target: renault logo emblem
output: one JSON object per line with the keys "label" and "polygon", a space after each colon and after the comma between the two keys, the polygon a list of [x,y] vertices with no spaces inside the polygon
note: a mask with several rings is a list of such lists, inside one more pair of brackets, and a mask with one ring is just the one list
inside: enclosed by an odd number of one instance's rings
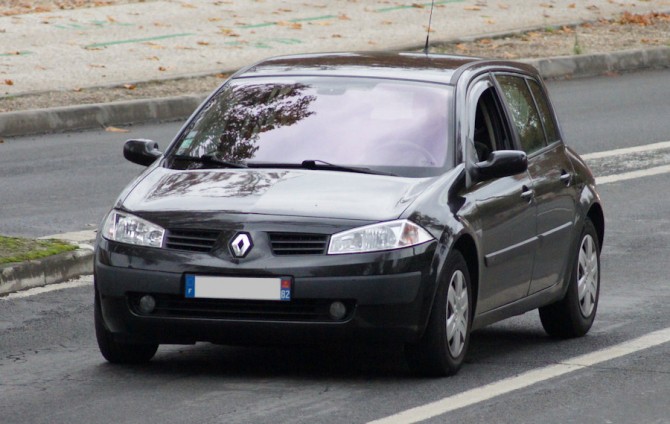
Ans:
{"label": "renault logo emblem", "polygon": [[233,255],[238,258],[243,258],[250,251],[253,246],[250,235],[246,233],[238,233],[233,239],[230,244],[232,251]]}

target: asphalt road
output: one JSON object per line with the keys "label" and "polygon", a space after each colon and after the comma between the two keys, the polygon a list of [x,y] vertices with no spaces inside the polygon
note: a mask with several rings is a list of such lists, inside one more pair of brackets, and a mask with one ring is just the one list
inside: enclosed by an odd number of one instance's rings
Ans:
{"label": "asphalt road", "polygon": [[[4,423],[135,423],[224,422],[228,423],[325,422],[360,423],[380,419],[433,401],[456,402],[456,395],[472,389],[474,398],[487,390],[481,387],[512,387],[510,380],[550,366],[575,364],[574,356],[596,352],[670,327],[670,287],[665,266],[670,255],[670,198],[667,191],[668,173],[602,184],[600,189],[606,207],[607,229],[602,261],[602,297],[595,325],[586,338],[559,342],[546,337],[534,311],[474,333],[467,363],[456,377],[445,379],[418,379],[408,372],[397,349],[390,347],[233,348],[203,344],[162,348],[148,366],[120,367],[107,365],[97,351],[92,326],[92,288],[89,278],[76,287],[20,298],[0,299],[0,421]],[[120,189],[140,168],[121,160],[120,150],[125,137],[151,137],[165,145],[177,128],[176,124],[134,127],[129,134],[95,132],[9,140],[0,146],[0,217],[0,233],[40,235],[84,228],[98,221]],[[433,418],[427,422],[510,423],[661,423],[670,422],[670,362],[670,342],[649,347],[637,342],[633,353],[587,366],[575,366],[572,372],[531,384]],[[581,154],[670,140],[668,105],[670,71],[552,83],[549,87],[569,141]],[[655,156],[668,157],[668,149],[660,149]],[[616,159],[627,163],[627,155]]]}

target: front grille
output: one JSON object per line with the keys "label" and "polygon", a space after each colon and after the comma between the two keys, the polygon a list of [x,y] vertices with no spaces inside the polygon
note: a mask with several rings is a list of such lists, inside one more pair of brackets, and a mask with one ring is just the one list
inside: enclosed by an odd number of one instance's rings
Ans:
{"label": "front grille", "polygon": [[[130,301],[131,308],[135,314],[156,317],[194,318],[237,320],[319,322],[331,322],[335,320],[330,317],[329,310],[331,301],[325,300],[260,301],[209,299],[200,299],[186,298],[174,295],[153,295],[156,301],[156,306],[153,312],[149,314],[142,313],[139,309],[139,300],[143,294],[130,294]],[[344,301],[349,313],[341,321],[350,318],[355,306],[353,301]]]}
{"label": "front grille", "polygon": [[327,246],[328,236],[321,234],[287,233],[269,233],[269,237],[273,254],[278,256],[291,255],[319,255],[324,254]]}
{"label": "front grille", "polygon": [[168,231],[166,245],[168,249],[182,250],[202,252],[209,252],[214,246],[219,236],[219,231],[211,230],[172,229]]}

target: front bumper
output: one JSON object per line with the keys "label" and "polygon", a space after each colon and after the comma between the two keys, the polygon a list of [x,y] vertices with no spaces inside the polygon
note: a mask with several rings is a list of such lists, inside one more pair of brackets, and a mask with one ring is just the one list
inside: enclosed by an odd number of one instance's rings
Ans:
{"label": "front bumper", "polygon": [[[351,340],[389,342],[410,342],[418,339],[425,328],[435,291],[436,271],[433,260],[437,242],[432,242],[411,248],[387,252],[350,255],[319,255],[311,257],[277,257],[237,262],[193,252],[181,252],[124,245],[101,239],[96,250],[95,269],[96,294],[100,299],[103,318],[107,327],[119,341],[134,341],[181,344],[202,341],[230,344],[320,343],[342,339]],[[184,296],[185,273],[226,276],[290,276],[293,281],[291,302],[188,299]],[[156,299],[157,307],[152,313],[143,313],[138,306],[139,297],[149,294]],[[328,314],[330,304],[336,300],[348,306],[345,318],[335,319]]]}

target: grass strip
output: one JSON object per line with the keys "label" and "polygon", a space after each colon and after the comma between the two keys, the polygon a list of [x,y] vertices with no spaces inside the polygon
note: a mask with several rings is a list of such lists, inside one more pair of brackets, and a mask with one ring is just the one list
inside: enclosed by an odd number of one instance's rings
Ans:
{"label": "grass strip", "polygon": [[77,246],[58,240],[40,240],[12,237],[0,236],[0,265],[11,263],[38,259],[65,252],[76,250]]}

